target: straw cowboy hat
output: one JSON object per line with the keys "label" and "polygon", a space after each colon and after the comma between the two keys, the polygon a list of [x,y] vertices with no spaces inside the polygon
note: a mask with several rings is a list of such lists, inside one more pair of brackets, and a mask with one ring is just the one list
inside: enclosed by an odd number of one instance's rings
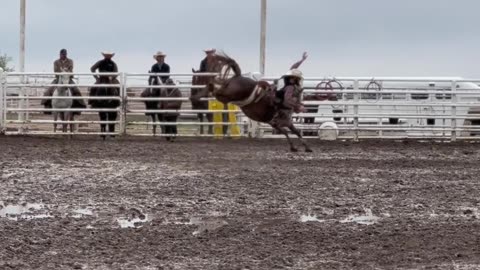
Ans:
{"label": "straw cowboy hat", "polygon": [[112,56],[112,57],[116,54],[114,52],[108,51],[103,51],[100,53],[104,56]]}
{"label": "straw cowboy hat", "polygon": [[216,49],[212,48],[209,48],[202,50],[206,53],[215,53],[216,51]]}
{"label": "straw cowboy hat", "polygon": [[166,54],[160,51],[159,51],[153,55],[153,58],[157,58],[159,56],[166,56]]}

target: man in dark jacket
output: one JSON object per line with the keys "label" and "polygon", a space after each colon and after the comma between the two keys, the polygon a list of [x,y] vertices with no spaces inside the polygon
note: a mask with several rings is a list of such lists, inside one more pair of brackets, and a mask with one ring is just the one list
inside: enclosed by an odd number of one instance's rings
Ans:
{"label": "man in dark jacket", "polygon": [[[115,73],[119,72],[118,71],[118,67],[116,63],[112,60],[112,58],[115,54],[115,53],[107,51],[101,52],[104,57],[104,59],[97,62],[90,69],[92,73],[95,73],[98,69],[98,72]],[[112,83],[117,84],[119,84],[118,80],[116,80],[116,76],[112,76],[113,78]],[[99,76],[95,75],[94,76],[97,80],[98,81],[99,80]]]}
{"label": "man in dark jacket", "polygon": [[[157,63],[153,65],[150,71],[150,73],[170,73],[170,67],[169,65],[165,63],[165,59],[166,55],[162,52],[159,51],[153,56]],[[166,76],[150,76],[149,79],[149,85],[156,85],[165,84],[166,82],[170,77],[169,75],[164,75]],[[159,80],[160,77],[161,83]]]}
{"label": "man in dark jacket", "polygon": [[200,68],[199,72],[212,72],[211,66],[209,64],[210,62],[211,64],[214,59],[214,58],[216,50],[212,48],[208,49],[205,49],[204,52],[206,53],[206,57],[202,60],[200,64]]}

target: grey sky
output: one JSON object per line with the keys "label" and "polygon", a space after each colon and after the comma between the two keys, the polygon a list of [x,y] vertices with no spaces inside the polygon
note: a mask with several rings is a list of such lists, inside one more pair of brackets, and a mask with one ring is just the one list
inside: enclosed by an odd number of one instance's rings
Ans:
{"label": "grey sky", "polygon": [[[477,20],[480,0],[268,0],[267,74],[277,75],[283,72],[307,50],[310,56],[301,69],[309,76],[445,76],[480,77],[480,71],[476,64],[480,62],[480,53],[477,48],[480,43],[480,31]],[[64,47],[69,50],[69,56],[75,60],[75,72],[86,72],[93,63],[101,58],[100,50],[112,50],[116,52],[115,60],[121,71],[146,72],[154,62],[152,56],[155,51],[161,50],[168,54],[166,61],[172,66],[172,72],[189,72],[192,66],[197,68],[204,55],[201,48],[214,47],[224,50],[239,62],[244,72],[259,70],[259,28],[260,0],[75,0],[27,0],[27,38],[26,71],[51,71],[59,50]],[[0,0],[2,12],[0,19],[0,51],[14,57],[14,65],[18,67],[19,19],[19,0]]]}

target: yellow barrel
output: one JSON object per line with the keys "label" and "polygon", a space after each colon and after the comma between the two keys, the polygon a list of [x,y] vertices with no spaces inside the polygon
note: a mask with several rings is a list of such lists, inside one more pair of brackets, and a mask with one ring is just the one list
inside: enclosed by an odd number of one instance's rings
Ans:
{"label": "yellow barrel", "polygon": [[[220,138],[224,137],[223,132],[223,127],[222,123],[224,122],[223,117],[224,113],[220,112],[216,113],[213,113],[213,121],[214,123],[213,128],[214,138]],[[209,100],[209,111],[226,110],[239,110],[238,106],[232,104],[228,104],[226,107],[223,103],[216,100]],[[236,116],[234,112],[230,112],[228,115],[228,120],[224,120],[230,123],[233,125],[229,125],[230,135],[238,136],[240,133],[240,126],[232,124],[237,122]]]}

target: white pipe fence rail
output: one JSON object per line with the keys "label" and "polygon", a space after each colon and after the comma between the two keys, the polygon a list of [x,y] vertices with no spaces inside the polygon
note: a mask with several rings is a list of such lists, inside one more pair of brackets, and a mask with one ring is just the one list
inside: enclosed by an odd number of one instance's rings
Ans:
{"label": "white pipe fence rail", "polygon": [[[215,73],[183,73],[179,74],[151,73],[102,73],[102,75],[118,77],[120,84],[106,84],[78,83],[73,86],[83,89],[91,87],[119,87],[119,96],[103,97],[91,97],[84,93],[81,97],[48,97],[32,94],[24,89],[43,89],[56,86],[70,86],[74,84],[53,84],[45,80],[51,80],[57,75],[64,74],[81,77],[101,75],[94,73],[24,73],[0,73],[0,133],[11,135],[21,134],[44,135],[117,135],[152,136],[152,131],[140,128],[157,126],[163,128],[175,125],[180,130],[178,134],[167,134],[161,132],[155,136],[202,137],[219,136],[219,134],[199,134],[199,127],[230,130],[220,136],[245,137],[280,138],[284,135],[276,134],[269,125],[261,124],[248,120],[239,108],[221,106],[212,110],[190,109],[189,89],[200,89],[206,86],[191,84],[191,76],[215,76]],[[391,78],[339,77],[335,78],[315,77],[306,77],[304,81],[304,103],[309,111],[293,115],[297,125],[307,137],[319,138],[324,133],[334,134],[334,138],[358,140],[364,138],[413,138],[454,140],[461,139],[480,139],[480,79],[444,78]],[[146,81],[150,76],[170,76],[178,79],[175,88],[182,90],[183,98],[161,97],[140,97],[140,92],[146,88],[159,89],[172,88],[171,84],[153,86],[139,83],[136,78],[142,78]],[[98,100],[120,100],[120,106],[116,108],[87,108],[53,109],[40,106],[40,101],[49,99]],[[144,103],[148,102],[181,101],[183,109],[176,110],[166,109],[146,109]],[[80,112],[79,120],[69,121],[65,120],[53,121],[52,117],[43,114],[54,112]],[[59,124],[73,124],[87,128],[70,133],[52,132],[54,123]],[[175,123],[162,120],[153,123],[145,114],[178,114],[179,118]],[[117,112],[118,118],[114,121],[102,121],[92,118],[95,113]],[[113,124],[118,127],[116,132],[104,133],[99,132],[99,124]],[[211,115],[215,118],[214,122],[193,120],[199,114]],[[318,87],[323,82],[336,81],[335,88]],[[369,89],[366,85],[373,82],[379,88]],[[206,102],[213,102],[215,98],[201,98]],[[264,77],[268,81],[278,80],[274,77]],[[35,82],[29,82],[29,76],[35,76]]]}

